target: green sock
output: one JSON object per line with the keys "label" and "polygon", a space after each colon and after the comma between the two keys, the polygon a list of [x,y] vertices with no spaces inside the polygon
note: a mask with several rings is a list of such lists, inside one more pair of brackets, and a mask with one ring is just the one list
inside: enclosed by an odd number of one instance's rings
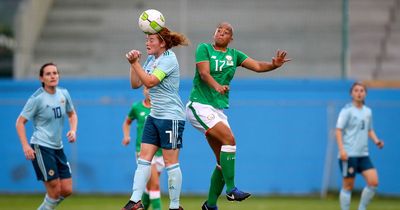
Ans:
{"label": "green sock", "polygon": [[145,191],[142,195],[142,196],[141,200],[143,205],[144,205],[145,210],[147,210],[149,208],[150,204],[150,198],[148,193],[146,192]]}
{"label": "green sock", "polygon": [[161,202],[161,198],[158,198],[154,199],[150,199],[150,202],[153,210],[161,210],[162,208]]}
{"label": "green sock", "polygon": [[220,166],[218,166],[214,169],[211,179],[211,181],[208,195],[207,204],[208,206],[213,207],[217,205],[217,202],[218,198],[222,191],[224,187],[225,183],[221,170]]}
{"label": "green sock", "polygon": [[222,173],[227,187],[226,192],[230,192],[235,186],[234,182],[235,166],[235,158],[236,146],[227,145],[223,145],[221,148],[220,157],[220,164],[222,169]]}

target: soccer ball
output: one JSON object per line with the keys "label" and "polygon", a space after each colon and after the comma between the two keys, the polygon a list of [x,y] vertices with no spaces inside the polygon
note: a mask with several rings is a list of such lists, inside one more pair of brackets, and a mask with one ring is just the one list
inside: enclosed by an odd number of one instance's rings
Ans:
{"label": "soccer ball", "polygon": [[158,11],[153,9],[151,9],[144,11],[140,16],[138,22],[140,28],[144,33],[149,34],[153,34],[157,33],[162,30],[162,29],[165,25],[165,19],[161,12]]}

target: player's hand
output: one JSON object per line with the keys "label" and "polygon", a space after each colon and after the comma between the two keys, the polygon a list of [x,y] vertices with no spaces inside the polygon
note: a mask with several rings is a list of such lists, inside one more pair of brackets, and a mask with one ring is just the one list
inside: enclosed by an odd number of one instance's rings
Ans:
{"label": "player's hand", "polygon": [[25,156],[27,160],[31,160],[35,159],[35,152],[29,144],[28,144],[24,146],[23,147],[23,151]]}
{"label": "player's hand", "polygon": [[129,145],[131,139],[128,135],[128,137],[124,137],[122,141],[122,144],[125,146]]}
{"label": "player's hand", "polygon": [[218,85],[215,90],[222,95],[226,94],[229,90],[229,86],[227,85]]}
{"label": "player's hand", "polygon": [[279,68],[280,67],[285,63],[291,60],[286,58],[287,52],[282,50],[278,50],[276,54],[276,57],[273,57],[272,60],[272,64],[275,68]]}
{"label": "player's hand", "polygon": [[141,52],[137,50],[133,50],[129,51],[127,54],[126,52],[126,57],[129,63],[132,64],[139,61],[139,60],[141,56]]}
{"label": "player's hand", "polygon": [[69,142],[72,143],[76,141],[76,132],[72,130],[71,130],[66,134],[68,135],[66,135]]}
{"label": "player's hand", "polygon": [[382,149],[384,146],[384,142],[381,140],[377,140],[379,141],[375,143],[379,149]]}
{"label": "player's hand", "polygon": [[348,160],[348,157],[346,151],[342,150],[340,152],[339,150],[340,158],[340,159],[344,161]]}

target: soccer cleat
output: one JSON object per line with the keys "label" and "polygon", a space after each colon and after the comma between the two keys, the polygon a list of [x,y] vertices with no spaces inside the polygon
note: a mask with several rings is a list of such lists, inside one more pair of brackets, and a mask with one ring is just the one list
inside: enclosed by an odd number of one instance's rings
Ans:
{"label": "soccer cleat", "polygon": [[252,195],[249,193],[243,192],[238,189],[239,188],[234,187],[230,192],[226,194],[226,196],[229,201],[240,201],[244,200]]}
{"label": "soccer cleat", "polygon": [[213,207],[209,207],[207,204],[207,202],[206,200],[202,206],[202,210],[218,210],[218,207],[217,206]]}
{"label": "soccer cleat", "polygon": [[180,207],[177,209],[168,209],[171,210],[184,210],[182,206],[178,206]]}
{"label": "soccer cleat", "polygon": [[130,200],[129,200],[127,204],[121,209],[124,210],[144,210],[144,207],[141,201],[139,201],[136,203]]}

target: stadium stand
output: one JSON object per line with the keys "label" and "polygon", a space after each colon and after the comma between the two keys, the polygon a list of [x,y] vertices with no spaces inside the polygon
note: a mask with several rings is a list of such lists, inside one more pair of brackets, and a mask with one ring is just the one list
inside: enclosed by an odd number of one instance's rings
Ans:
{"label": "stadium stand", "polygon": [[[285,0],[276,1],[252,0],[247,1],[233,0],[205,0],[201,1],[191,0],[152,1],[136,0],[117,0],[113,1],[93,0],[82,1],[76,0],[54,1],[48,15],[41,34],[33,50],[32,62],[19,77],[35,76],[35,71],[40,64],[49,60],[57,62],[63,71],[63,75],[74,77],[99,77],[106,76],[123,77],[127,75],[128,66],[124,58],[124,53],[133,47],[144,51],[144,38],[137,26],[137,19],[141,11],[150,8],[155,8],[162,11],[167,20],[167,26],[176,31],[183,32],[191,39],[192,45],[188,47],[175,49],[180,61],[183,77],[192,77],[194,70],[194,53],[196,45],[201,42],[207,42],[211,40],[214,28],[218,22],[225,20],[231,22],[235,28],[235,39],[232,46],[245,52],[253,58],[270,60],[277,48],[287,50],[293,61],[282,70],[266,74],[257,74],[239,69],[237,74],[242,77],[340,78],[341,72],[340,61],[341,57],[342,9],[342,1],[316,0],[301,0],[297,1]],[[398,0],[352,0],[350,4],[350,31],[351,67],[348,76],[353,79],[362,80],[400,78],[396,63],[398,36],[398,21],[391,17],[398,13]]]}

